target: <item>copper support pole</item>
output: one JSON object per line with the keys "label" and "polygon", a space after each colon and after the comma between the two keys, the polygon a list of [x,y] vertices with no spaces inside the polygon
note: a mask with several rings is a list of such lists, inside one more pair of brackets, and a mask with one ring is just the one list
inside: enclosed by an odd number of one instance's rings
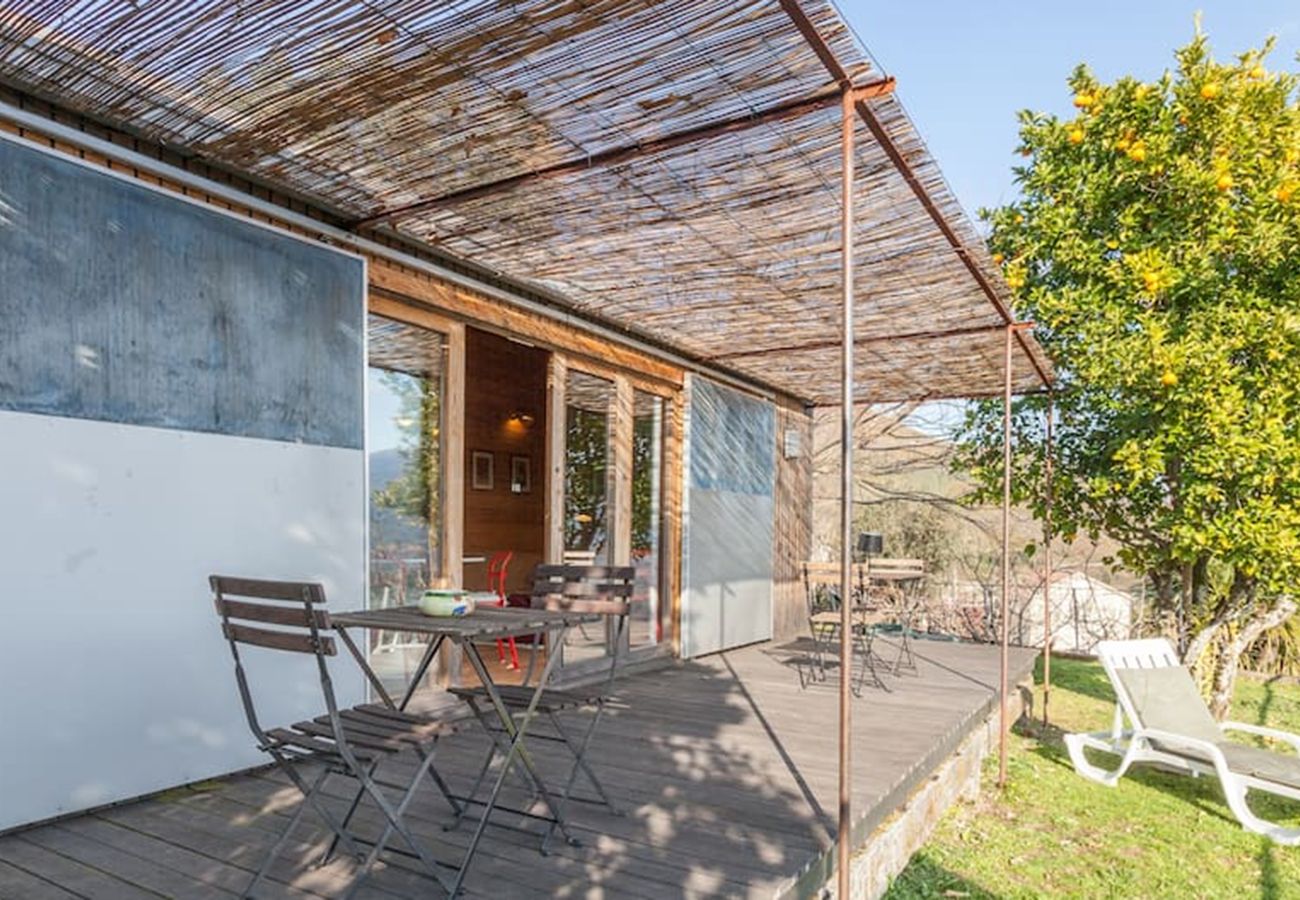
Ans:
{"label": "copper support pole", "polygon": [[1004,789],[1007,779],[1007,768],[1009,717],[1008,690],[1009,646],[1010,562],[1011,445],[1012,350],[1013,326],[1008,325],[1005,332],[1004,362],[1003,471],[1001,594],[1000,615],[1000,691],[999,764],[998,787]]}
{"label": "copper support pole", "polygon": [[852,549],[853,443],[854,393],[853,272],[854,100],[852,92],[846,88],[842,94],[841,115],[842,218],[841,228],[842,304],[841,467],[842,481],[841,512],[841,609],[839,707],[839,799],[837,842],[837,884],[839,900],[848,900],[850,886],[851,802],[852,776],[851,761],[852,605]]}
{"label": "copper support pole", "polygon": [[1054,395],[1049,393],[1047,400],[1045,435],[1044,475],[1044,618],[1043,655],[1043,705],[1042,720],[1044,725],[1049,724],[1050,678],[1051,657],[1050,652],[1052,631],[1051,624],[1052,547],[1053,455],[1053,431]]}
{"label": "copper support pole", "polygon": [[[906,157],[865,100],[858,100],[856,107],[869,131],[959,259],[965,266],[995,309],[1009,325],[1013,323],[1013,314],[983,270],[951,226]],[[833,79],[842,85],[849,82],[850,74],[796,0],[777,0]],[[1027,339],[1017,333],[1016,339],[1045,387],[1051,387],[1052,377],[1031,349]]]}

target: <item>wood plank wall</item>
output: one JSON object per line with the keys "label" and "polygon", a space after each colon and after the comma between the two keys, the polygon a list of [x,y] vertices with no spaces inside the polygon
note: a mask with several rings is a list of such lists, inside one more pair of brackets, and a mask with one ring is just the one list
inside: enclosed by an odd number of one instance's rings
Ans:
{"label": "wood plank wall", "polygon": [[[464,444],[464,551],[466,556],[491,556],[495,551],[510,550],[515,553],[508,570],[508,589],[527,592],[530,571],[543,559],[545,531],[546,471],[546,398],[548,353],[471,327],[466,329]],[[494,484],[490,490],[475,489],[471,483],[474,451],[493,454]],[[529,458],[531,483],[529,492],[511,492],[511,459],[517,455]],[[465,586],[472,589],[486,588],[484,564],[465,565]],[[508,418],[516,411],[532,417],[531,423]]]}
{"label": "wood plank wall", "polygon": [[[803,410],[778,404],[776,422],[777,458],[773,561],[773,632],[775,640],[789,640],[806,632],[807,624],[801,565],[810,555],[812,543],[812,420]],[[799,454],[793,458],[786,458],[783,444],[787,429],[798,434]]]}

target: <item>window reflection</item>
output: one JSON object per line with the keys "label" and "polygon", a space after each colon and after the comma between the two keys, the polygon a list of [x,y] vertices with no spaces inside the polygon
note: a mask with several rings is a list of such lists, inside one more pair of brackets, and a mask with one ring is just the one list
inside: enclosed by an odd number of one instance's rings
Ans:
{"label": "window reflection", "polygon": [[[442,511],[442,473],[443,335],[373,315],[369,317],[369,367],[367,371],[367,439],[369,474],[369,607],[376,608],[415,604],[424,590],[441,577]],[[386,682],[404,685],[424,648],[418,636],[371,632],[371,664]]]}
{"label": "window reflection", "polygon": [[608,524],[610,419],[613,384],[605,379],[570,370],[566,379],[565,514],[564,524],[565,561],[577,564],[603,564],[609,560]]}
{"label": "window reflection", "polygon": [[660,397],[638,390],[633,393],[632,495],[631,514],[631,561],[636,570],[635,592],[630,628],[630,643],[633,647],[659,644],[664,639],[661,604],[661,532],[662,528],[664,401]]}

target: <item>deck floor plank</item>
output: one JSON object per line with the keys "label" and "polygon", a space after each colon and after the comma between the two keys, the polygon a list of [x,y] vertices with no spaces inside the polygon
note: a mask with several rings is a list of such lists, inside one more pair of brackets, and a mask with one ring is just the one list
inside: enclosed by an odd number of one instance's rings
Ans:
{"label": "deck floor plank", "polygon": [[0,896],[8,900],[78,900],[78,896],[50,882],[31,874],[25,870],[16,867],[7,862],[0,861]]}
{"label": "deck floor plank", "polygon": [[[582,847],[555,841],[547,858],[537,853],[538,836],[490,826],[467,882],[466,897],[544,897],[644,900],[662,897],[771,897],[791,889],[799,875],[832,847],[837,790],[837,673],[833,664],[826,681],[801,686],[800,667],[806,675],[806,641],[750,647],[625,678],[601,725],[589,758],[622,811],[618,816],[595,804],[573,803],[569,822]],[[263,769],[0,837],[0,896],[38,900],[156,900],[160,897],[218,900],[239,894],[302,799],[281,773]],[[888,692],[865,684],[854,704],[854,805],[858,815],[884,817],[994,705],[998,651],[993,647],[917,641],[918,673],[883,674]],[[330,832],[309,813],[257,894],[275,900],[333,900],[347,890],[357,865],[347,858],[314,868]],[[452,815],[446,801],[429,788],[410,808],[411,829],[441,860],[458,861],[472,834],[473,820],[445,832]],[[358,892],[368,900],[441,895],[416,862],[394,855]],[[473,727],[440,742],[437,765],[456,791],[467,790],[488,747],[487,737]],[[529,747],[553,782],[567,774],[570,758],[563,746],[537,741]],[[324,801],[340,813],[351,797],[350,782],[332,777]],[[371,834],[383,825],[379,812],[363,806],[357,827]],[[1014,650],[1013,673],[1017,681],[1033,663],[1031,651]],[[527,793],[511,781],[503,798],[526,805]],[[571,732],[582,728],[589,713],[577,712],[562,719]],[[410,776],[411,762],[391,763],[397,781]],[[892,661],[893,648],[884,640],[877,647]]]}

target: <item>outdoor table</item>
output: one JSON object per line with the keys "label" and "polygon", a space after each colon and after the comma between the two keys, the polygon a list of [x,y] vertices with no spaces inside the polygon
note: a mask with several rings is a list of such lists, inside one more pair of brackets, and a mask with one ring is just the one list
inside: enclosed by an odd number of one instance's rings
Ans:
{"label": "outdoor table", "polygon": [[[561,655],[558,651],[571,627],[600,621],[600,615],[521,608],[480,607],[466,616],[426,616],[417,607],[406,606],[331,615],[332,624],[384,704],[396,710],[405,710],[441,646],[447,639],[462,647],[502,725],[503,732],[485,729],[504,760],[470,843],[462,859],[451,894],[455,896],[465,878],[509,772],[518,760],[550,815],[543,820],[553,823],[570,842],[574,841],[523,745],[554,665]],[[511,715],[475,643],[546,632],[548,656],[527,708],[517,723]],[[351,627],[426,634],[431,638],[414,675],[399,702],[392,698],[349,633]]]}
{"label": "outdoor table", "polygon": [[868,568],[865,572],[859,571],[858,583],[853,589],[855,626],[869,630],[874,638],[875,630],[895,619],[899,628],[899,651],[891,668],[894,675],[898,675],[903,668],[918,671],[911,645],[910,634],[916,609],[917,598],[915,592],[925,577],[923,572],[883,569],[873,572]]}

